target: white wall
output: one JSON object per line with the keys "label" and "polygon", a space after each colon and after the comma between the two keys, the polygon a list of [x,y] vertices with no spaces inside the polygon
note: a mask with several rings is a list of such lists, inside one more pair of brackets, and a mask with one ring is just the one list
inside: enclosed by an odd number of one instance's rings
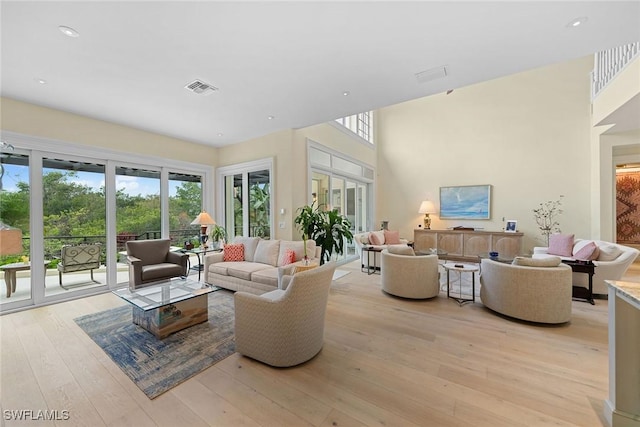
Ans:
{"label": "white wall", "polygon": [[437,229],[461,225],[500,231],[504,226],[502,219],[517,219],[519,231],[525,232],[524,250],[543,243],[532,212],[541,202],[558,199],[562,195],[564,214],[558,218],[562,231],[588,237],[590,229],[589,207],[592,190],[590,186],[590,89],[589,76],[593,63],[592,56],[569,62],[538,69],[454,90],[450,95],[440,94],[411,101],[381,109],[378,113],[378,198],[376,220],[388,219],[392,229],[399,229],[402,236],[411,237],[416,226],[422,222],[423,215],[417,213],[421,200],[432,199],[439,208],[439,186],[489,184],[493,186],[490,220],[440,220],[437,214],[432,216],[432,228]]}

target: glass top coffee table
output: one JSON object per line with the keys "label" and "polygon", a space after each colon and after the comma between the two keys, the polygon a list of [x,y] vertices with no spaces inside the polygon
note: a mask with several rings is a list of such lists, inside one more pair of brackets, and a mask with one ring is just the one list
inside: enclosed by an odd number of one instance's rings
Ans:
{"label": "glass top coffee table", "polygon": [[159,338],[164,338],[170,334],[208,320],[208,294],[221,289],[221,288],[185,278],[172,278],[172,279],[151,283],[133,290],[126,288],[117,289],[111,292],[132,305],[133,323],[139,325]]}

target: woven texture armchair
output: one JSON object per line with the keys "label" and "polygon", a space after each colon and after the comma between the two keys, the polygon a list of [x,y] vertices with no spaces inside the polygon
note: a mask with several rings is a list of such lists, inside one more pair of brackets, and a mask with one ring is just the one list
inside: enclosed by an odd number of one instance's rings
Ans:
{"label": "woven texture armchair", "polygon": [[151,282],[183,276],[187,276],[187,271],[188,255],[186,254],[170,251],[170,239],[152,239],[150,240],[134,240],[126,242],[127,258],[129,265],[129,286],[133,288],[140,287]]}
{"label": "woven texture armchair", "polygon": [[483,304],[490,309],[499,313],[518,319],[535,322],[555,324],[567,322],[571,319],[572,301],[572,271],[570,266],[561,263],[555,267],[538,267],[506,264],[484,258],[481,262],[481,285],[480,296]]}
{"label": "woven texture armchair", "polygon": [[242,292],[235,292],[235,332],[236,350],[246,356],[276,367],[287,367],[297,365],[314,357],[323,347],[325,315],[329,291],[335,267],[335,262],[330,262],[316,268],[294,274],[286,290],[280,289],[259,295]]}
{"label": "woven texture armchair", "polygon": [[381,252],[381,281],[383,291],[389,294],[401,297],[415,299],[423,299],[436,297],[440,291],[437,255],[422,255],[416,256],[390,253],[388,248]]}

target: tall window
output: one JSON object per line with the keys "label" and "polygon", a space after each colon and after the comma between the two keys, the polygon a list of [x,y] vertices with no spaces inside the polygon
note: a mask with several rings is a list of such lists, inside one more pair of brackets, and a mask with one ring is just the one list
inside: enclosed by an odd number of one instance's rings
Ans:
{"label": "tall window", "polygon": [[238,236],[254,236],[267,239],[272,237],[272,218],[271,205],[272,189],[271,185],[272,163],[271,159],[246,163],[218,169],[218,179],[222,186],[220,193],[224,197],[219,202],[224,216],[223,220],[229,239]]}
{"label": "tall window", "polygon": [[337,122],[357,135],[366,141],[372,144],[374,143],[373,120],[373,111],[368,111],[354,115],[336,119]]}
{"label": "tall window", "polygon": [[181,246],[187,241],[192,241],[194,244],[199,238],[200,226],[190,224],[203,209],[202,190],[202,177],[199,175],[173,172],[169,172],[169,219],[170,237],[174,246]]}
{"label": "tall window", "polygon": [[[105,248],[106,241],[105,165],[91,162],[50,158],[43,158],[42,180],[43,198],[44,259],[51,261],[47,267],[54,270],[61,261],[61,250],[63,246],[87,243],[99,243]],[[89,286],[105,285],[106,281],[96,279],[92,281],[84,278],[78,278],[76,274],[65,275],[64,289],[71,291]],[[62,278],[55,275],[47,275],[46,281],[45,296],[60,292],[56,284],[62,286]],[[103,251],[100,262],[103,263],[107,260]]]}

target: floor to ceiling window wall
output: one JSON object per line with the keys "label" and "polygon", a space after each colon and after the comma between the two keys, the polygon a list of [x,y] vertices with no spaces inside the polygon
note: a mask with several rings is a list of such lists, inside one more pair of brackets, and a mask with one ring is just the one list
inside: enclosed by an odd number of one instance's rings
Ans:
{"label": "floor to ceiling window wall", "polygon": [[[318,144],[309,142],[310,186],[310,203],[314,203],[322,210],[336,210],[347,218],[351,224],[351,232],[354,234],[366,231],[371,229],[373,209],[371,193],[373,195],[373,168]],[[355,255],[355,248],[353,242],[345,244],[346,253],[335,259],[339,261],[351,258]]]}
{"label": "floor to ceiling window wall", "polygon": [[[127,239],[171,238],[174,246],[182,246],[190,234],[197,234],[197,227],[190,224],[201,210],[212,210],[213,202],[207,191],[212,192],[212,168],[205,165],[128,154],[58,142],[53,144],[47,140],[12,134],[8,137],[12,150],[2,150],[0,176],[0,214],[1,230],[0,266],[5,276],[16,286],[0,290],[0,308],[3,312],[28,306],[39,305],[104,291],[128,283],[128,266],[122,262]],[[99,264],[97,268],[78,271],[63,268],[80,249],[99,250]],[[16,247],[9,247],[5,236],[16,237]],[[73,248],[71,255],[65,253],[65,248]]]}

